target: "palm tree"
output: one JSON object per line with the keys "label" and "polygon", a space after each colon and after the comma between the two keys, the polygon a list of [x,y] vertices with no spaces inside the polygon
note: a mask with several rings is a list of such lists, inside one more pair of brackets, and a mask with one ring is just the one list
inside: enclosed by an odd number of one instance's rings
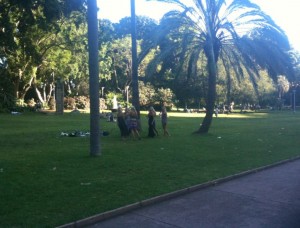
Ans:
{"label": "palm tree", "polygon": [[140,115],[140,108],[139,97],[138,78],[138,62],[137,53],[136,34],[136,23],[135,4],[135,0],[131,0],[131,32],[132,38],[131,36],[132,42],[132,96],[133,104],[135,107],[137,111],[138,115],[138,118]]}
{"label": "palm tree", "polygon": [[287,38],[281,28],[276,25],[270,17],[260,10],[260,7],[248,0],[190,0],[187,5],[185,0],[152,0],[175,4],[177,9],[166,13],[160,23],[161,33],[161,43],[167,38],[170,44],[166,47],[161,47],[161,54],[158,58],[170,60],[170,56],[174,56],[182,70],[185,64],[188,78],[190,73],[200,75],[197,66],[204,56],[206,62],[208,87],[206,101],[206,115],[200,127],[195,133],[207,133],[211,125],[213,116],[216,97],[216,83],[218,75],[218,64],[222,64],[226,70],[227,77],[230,76],[229,72],[234,72],[235,77],[241,79],[247,74],[250,78],[255,88],[256,86],[256,80],[259,76],[259,71],[263,69],[267,70],[270,76],[275,80],[279,74],[292,76],[292,66],[288,53],[290,46]]}
{"label": "palm tree", "polygon": [[100,117],[99,112],[99,74],[98,51],[98,31],[97,8],[97,4],[96,0],[88,0],[88,36],[89,58],[89,73],[90,95],[90,130],[91,134],[90,139],[90,156],[96,156],[101,154],[100,145],[100,138],[99,121]]}

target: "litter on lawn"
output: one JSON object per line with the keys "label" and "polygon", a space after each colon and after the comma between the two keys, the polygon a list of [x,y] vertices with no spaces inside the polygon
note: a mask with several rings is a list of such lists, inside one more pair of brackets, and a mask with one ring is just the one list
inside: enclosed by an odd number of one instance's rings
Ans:
{"label": "litter on lawn", "polygon": [[[61,134],[61,136],[74,137],[85,137],[90,136],[90,132],[80,131],[75,131],[71,132],[61,132],[60,136]],[[100,135],[103,136],[108,136],[109,134],[109,132],[105,131],[100,131]]]}

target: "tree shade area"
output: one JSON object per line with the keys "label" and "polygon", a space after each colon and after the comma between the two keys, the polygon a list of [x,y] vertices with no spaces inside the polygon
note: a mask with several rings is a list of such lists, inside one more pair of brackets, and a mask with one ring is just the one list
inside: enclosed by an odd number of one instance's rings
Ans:
{"label": "tree shade area", "polygon": [[[141,110],[152,106],[159,108],[164,105],[168,108],[201,111],[205,110],[207,115],[198,132],[207,132],[215,109],[229,109],[231,102],[239,106],[280,108],[288,106],[297,106],[300,100],[299,79],[299,53],[290,49],[287,37],[279,27],[251,1],[211,1],[205,0],[197,1],[190,7],[177,0],[167,0],[171,4],[176,4],[180,6],[176,11],[167,12],[159,23],[149,18],[141,16],[135,16],[138,83],[134,81],[132,76],[134,72],[132,60],[132,18],[128,17],[122,19],[117,23],[113,23],[108,20],[98,20],[98,26],[99,98],[99,110],[113,109],[113,98],[117,97],[118,105],[131,106],[138,96]],[[0,4],[1,8],[0,23],[0,76],[0,111],[20,111],[26,109],[33,109],[38,105],[52,110],[55,106],[55,88],[58,78],[64,82],[65,96],[64,105],[66,109],[89,109],[91,104],[89,82],[87,1],[83,0],[62,1],[4,0]],[[138,85],[138,93],[134,92],[134,85]]]}

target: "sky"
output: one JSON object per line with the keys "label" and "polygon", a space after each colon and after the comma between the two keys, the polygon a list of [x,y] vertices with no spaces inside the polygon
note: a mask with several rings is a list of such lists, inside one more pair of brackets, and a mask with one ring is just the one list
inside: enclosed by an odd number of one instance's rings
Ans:
{"label": "sky", "polygon": [[[300,28],[299,24],[300,18],[300,0],[251,0],[260,6],[262,10],[270,16],[275,22],[278,25],[283,29],[288,37],[291,44],[293,48],[300,52]],[[130,15],[130,0],[98,0],[99,16],[101,18],[105,18],[110,20],[113,22],[118,22],[122,18]],[[136,14],[150,17],[158,21],[159,21],[163,14],[168,11],[172,9],[171,5],[166,3],[152,2],[154,1],[148,2],[145,0],[135,0],[136,10]]]}

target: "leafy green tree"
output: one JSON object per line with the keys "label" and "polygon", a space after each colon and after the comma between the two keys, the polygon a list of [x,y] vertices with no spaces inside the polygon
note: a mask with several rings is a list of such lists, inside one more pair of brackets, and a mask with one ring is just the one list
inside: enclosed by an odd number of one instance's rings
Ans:
{"label": "leafy green tree", "polygon": [[[34,80],[33,86],[39,99],[43,103],[48,103],[54,89],[55,83],[58,78],[63,79],[66,85],[67,95],[83,95],[78,93],[81,90],[80,85],[82,82],[87,81],[88,76],[87,37],[86,38],[87,28],[85,17],[80,13],[74,12],[67,18],[65,18],[63,23],[61,23],[59,32],[55,33],[55,39],[49,39],[49,43],[45,47],[50,47],[43,56],[43,63],[38,68],[37,74]],[[77,23],[80,19],[81,23]]]}
{"label": "leafy green tree", "polygon": [[[151,40],[148,38],[150,38],[153,32],[158,25],[156,23],[153,19],[145,16],[136,16],[136,32],[137,40]],[[126,36],[131,34],[131,17],[124,17],[118,22],[120,23],[114,23],[113,25],[115,33],[115,38],[122,38]]]}
{"label": "leafy green tree", "polygon": [[155,98],[156,102],[159,102],[159,106],[161,107],[164,106],[170,108],[173,106],[173,101],[175,98],[174,94],[170,88],[158,88],[157,91]]}
{"label": "leafy green tree", "polygon": [[44,23],[42,19],[38,21],[37,20],[43,13],[40,9],[38,2],[28,1],[27,2],[21,1],[4,1],[6,0],[0,2],[1,10],[1,16],[0,20],[1,26],[0,36],[1,48],[1,56],[5,56],[7,60],[7,69],[6,67],[7,74],[11,76],[14,87],[14,96],[19,99],[24,99],[25,94],[32,85],[33,77],[36,73],[37,67],[41,62],[37,48],[39,47],[34,43],[39,43],[38,37],[43,27]]}
{"label": "leafy green tree", "polygon": [[278,93],[278,97],[281,99],[284,94],[285,93],[289,91],[290,85],[290,84],[286,77],[282,75],[279,75],[277,78],[277,83]]}
{"label": "leafy green tree", "polygon": [[184,1],[178,0],[161,0],[161,1],[175,4],[181,9],[171,11],[165,14],[160,24],[161,28],[161,38],[168,39],[170,43],[161,54],[175,60],[181,64],[187,66],[187,74],[197,74],[199,65],[199,59],[204,55],[208,74],[208,89],[206,97],[206,115],[197,133],[208,133],[212,120],[216,98],[216,87],[218,75],[217,63],[223,59],[227,59],[229,63],[224,66],[228,70],[233,69],[236,77],[241,78],[247,73],[255,89],[260,69],[266,69],[271,77],[275,78],[279,74],[283,74],[292,76],[292,66],[288,52],[290,48],[288,40],[281,28],[276,25],[270,17],[260,10],[260,7],[248,0],[192,0],[190,5],[186,5]]}
{"label": "leafy green tree", "polygon": [[139,81],[139,89],[140,103],[142,107],[146,108],[150,106],[153,106],[155,102],[155,99],[156,91],[154,87],[151,83],[144,83],[143,81]]}
{"label": "leafy green tree", "polygon": [[[67,42],[67,40],[61,41],[58,35],[65,24],[67,18],[71,15],[74,10],[83,13],[86,11],[83,0],[55,1],[48,0],[44,1],[40,0],[30,0],[26,1],[18,0],[13,1],[3,0],[0,4],[2,10],[0,20],[0,27],[2,28],[0,32],[0,41],[1,43],[0,56],[4,56],[7,60],[7,66],[6,71],[11,78],[14,86],[14,94],[16,98],[23,100],[28,90],[35,86],[37,93],[39,88],[44,88],[45,83],[50,81],[44,77],[51,77],[52,68],[47,68],[45,65],[49,65],[49,58],[46,59],[51,49],[60,47]],[[38,97],[43,100],[47,99],[38,92]],[[79,20],[72,22],[77,25],[82,21]],[[53,88],[53,81],[52,79],[49,91],[51,91],[51,84]],[[37,77],[39,73],[44,74],[39,78]]]}
{"label": "leafy green tree", "polygon": [[114,25],[110,20],[106,19],[102,19],[100,20],[99,21],[99,30],[98,34],[99,40],[99,47],[104,44],[112,41],[117,38],[115,29]]}
{"label": "leafy green tree", "polygon": [[174,96],[178,99],[178,103],[181,107],[190,108],[200,108],[201,104],[200,103],[201,97],[202,99],[205,95],[205,91],[207,91],[205,83],[205,76],[202,75],[202,77],[194,78],[189,79],[181,77],[175,80],[172,80],[169,84],[170,89],[174,92]]}
{"label": "leafy green tree", "polygon": [[102,82],[106,88],[116,92],[121,92],[125,87],[130,85],[132,81],[132,75],[131,44],[131,40],[129,36],[127,36],[121,39],[117,39],[112,42],[103,44],[100,51],[100,55],[101,75]]}
{"label": "leafy green tree", "polygon": [[169,107],[171,108],[173,104],[173,100],[175,100],[175,98],[174,94],[170,88],[157,88],[150,83],[148,82],[144,83],[143,81],[139,81],[139,92],[141,108],[142,107],[146,109],[150,106],[155,106],[156,108],[160,108],[163,106]]}
{"label": "leafy green tree", "polygon": [[[104,20],[100,21],[101,29],[100,27],[99,39],[101,44],[100,51],[100,68],[101,86],[105,88],[105,90],[123,94],[123,99],[125,100],[127,96],[127,88],[132,92],[132,86],[133,64],[131,56],[132,56],[131,25],[131,17],[126,17],[121,19],[119,23],[112,23],[108,20]],[[136,16],[136,37],[138,72],[138,78],[144,77],[146,73],[146,69],[149,62],[154,57],[155,51],[147,44],[153,41],[153,30],[157,25],[154,20],[147,17]],[[147,51],[143,50],[147,48]]]}

